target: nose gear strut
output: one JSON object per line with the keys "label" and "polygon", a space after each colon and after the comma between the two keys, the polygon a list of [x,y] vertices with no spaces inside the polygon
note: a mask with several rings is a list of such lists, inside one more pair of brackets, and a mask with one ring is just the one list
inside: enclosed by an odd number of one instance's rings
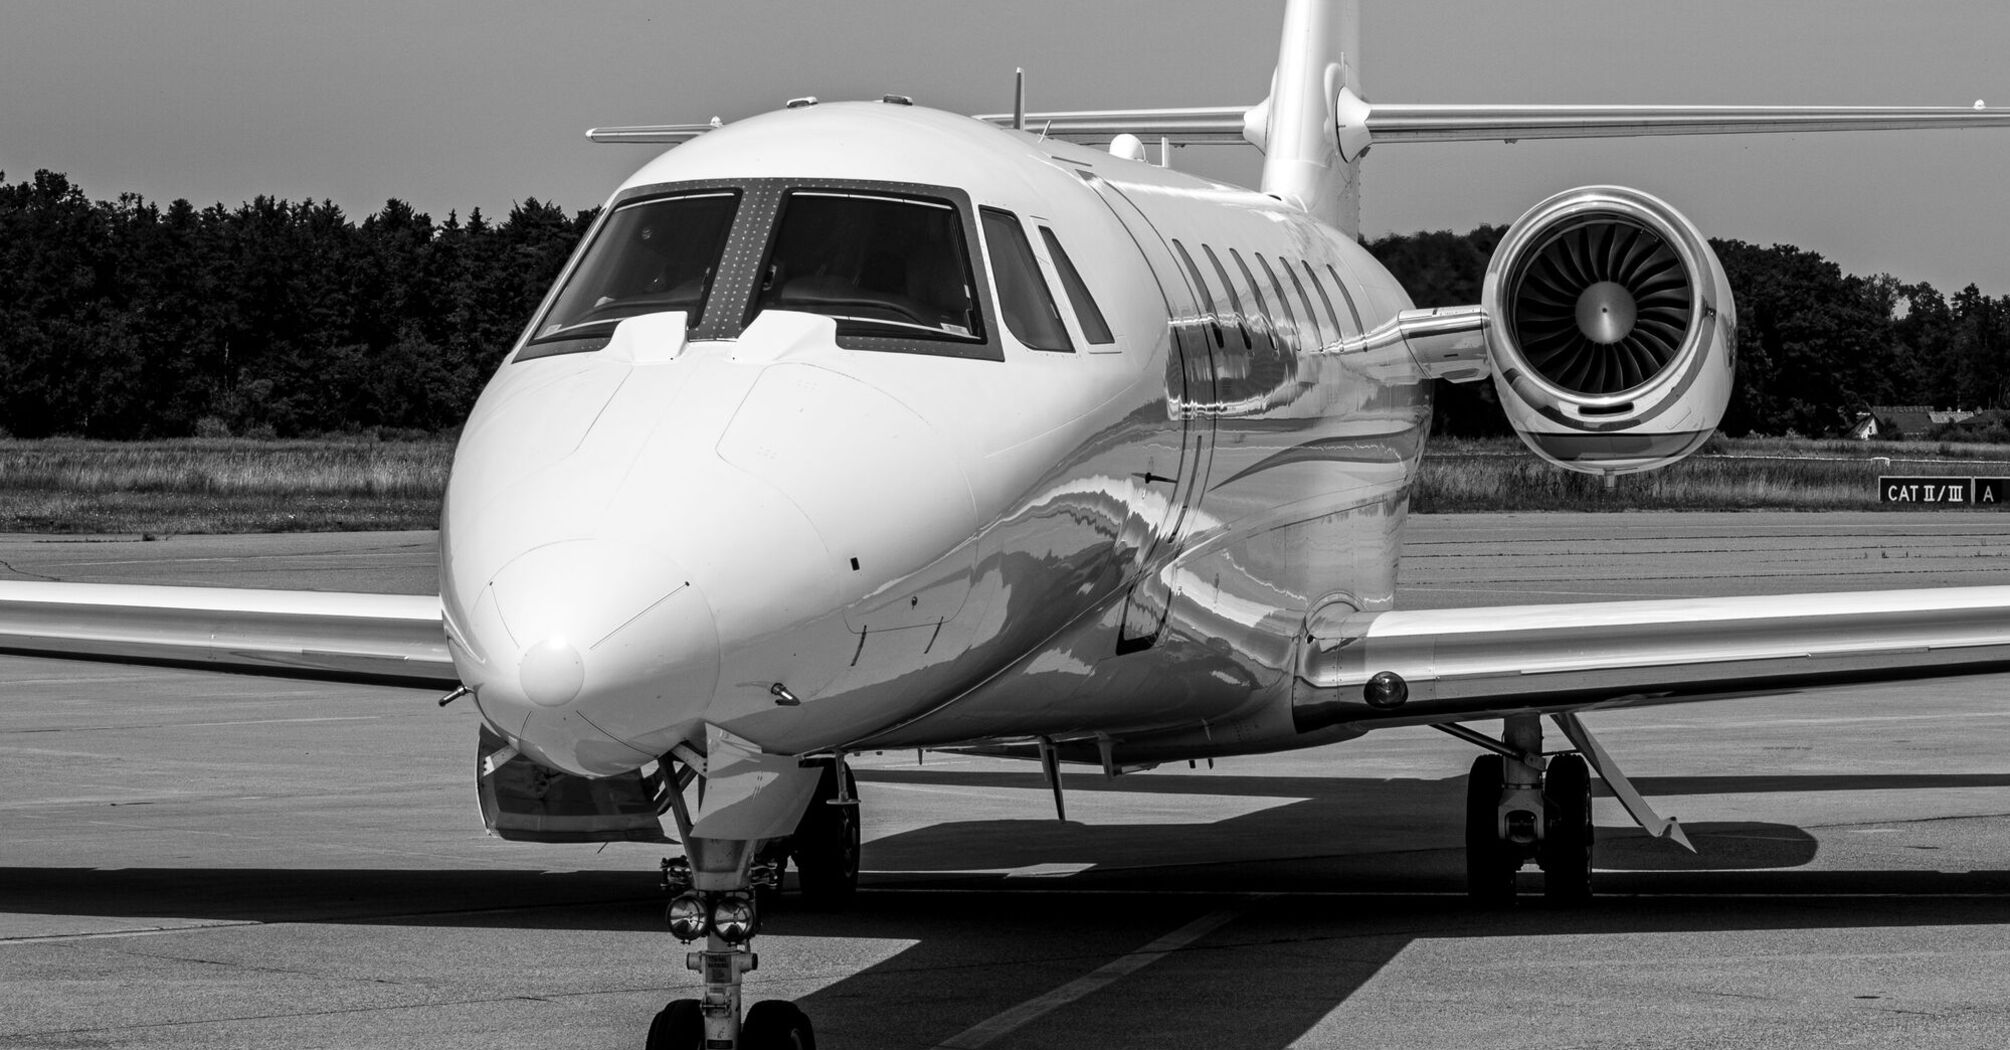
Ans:
{"label": "nose gear strut", "polygon": [[[687,855],[663,861],[663,887],[673,895],[665,916],[673,934],[687,943],[702,940],[703,947],[687,952],[685,965],[702,976],[703,997],[672,1000],[654,1017],[645,1046],[651,1050],[815,1050],[815,1035],[809,1019],[792,1001],[765,1000],[742,1012],[743,976],[759,966],[751,944],[760,927],[761,910],[778,890],[789,855],[795,856],[806,898],[824,905],[846,902],[856,889],[859,851],[859,810],[854,780],[841,755],[814,761],[763,755],[716,732],[704,756],[687,747],[671,758],[691,771],[703,769],[707,783],[694,814],[680,790],[692,777],[674,777],[665,804],[673,816]],[[731,778],[755,774],[735,784]]]}

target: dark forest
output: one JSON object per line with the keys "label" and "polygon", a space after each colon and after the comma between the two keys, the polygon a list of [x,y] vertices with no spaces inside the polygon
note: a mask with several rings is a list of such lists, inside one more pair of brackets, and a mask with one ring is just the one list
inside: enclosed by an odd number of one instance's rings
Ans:
{"label": "dark forest", "polygon": [[[284,437],[349,432],[413,437],[455,428],[596,214],[527,199],[498,220],[476,211],[438,221],[396,200],[358,222],[332,204],[260,198],[236,207],[158,204],[133,196],[94,202],[63,175],[46,171],[12,185],[0,174],[0,435],[141,438],[238,435]],[[1820,255],[1791,246],[1712,240],[1736,295],[1740,326],[1739,385],[1721,429],[1730,434],[1831,434],[1874,405],[1919,404],[1977,409],[2010,404],[2010,297],[1984,297],[1973,284],[1952,295],[1886,275],[1850,276]],[[1486,261],[1506,227],[1484,226],[1465,234],[1434,232],[1385,236],[1366,244],[1423,306],[1478,303]],[[1437,430],[1463,436],[1503,432],[1488,383],[1441,389]]]}

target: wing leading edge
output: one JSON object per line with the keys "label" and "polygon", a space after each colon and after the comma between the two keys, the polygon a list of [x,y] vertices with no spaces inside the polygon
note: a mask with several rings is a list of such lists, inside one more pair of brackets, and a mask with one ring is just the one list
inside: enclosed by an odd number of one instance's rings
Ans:
{"label": "wing leading edge", "polygon": [[194,587],[0,581],[0,653],[200,668],[206,670],[355,682],[451,688],[460,683],[448,652],[438,597]]}
{"label": "wing leading edge", "polygon": [[[2010,671],[2010,586],[1540,605],[1348,615],[1313,625],[1298,671],[1300,688],[1293,718],[1302,732],[1343,723],[1365,729],[1410,724],[1444,723],[1522,713],[1563,713],[1599,707],[1698,701],[1856,683]],[[1407,698],[1397,706],[1372,707],[1363,696],[1366,682],[1381,671],[1400,675]]]}

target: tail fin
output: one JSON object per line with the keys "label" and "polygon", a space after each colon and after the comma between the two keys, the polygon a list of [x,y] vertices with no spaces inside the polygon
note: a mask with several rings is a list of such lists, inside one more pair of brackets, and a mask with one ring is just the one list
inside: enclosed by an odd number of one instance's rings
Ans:
{"label": "tail fin", "polygon": [[[1359,10],[1357,0],[1288,0],[1269,98],[1245,114],[1244,135],[1264,152],[1261,191],[1295,204],[1352,236],[1359,231],[1359,159],[1365,149],[1347,150],[1341,136],[1349,126],[1365,130],[1366,106],[1358,101]],[[1359,114],[1339,112],[1342,107],[1362,109]]]}

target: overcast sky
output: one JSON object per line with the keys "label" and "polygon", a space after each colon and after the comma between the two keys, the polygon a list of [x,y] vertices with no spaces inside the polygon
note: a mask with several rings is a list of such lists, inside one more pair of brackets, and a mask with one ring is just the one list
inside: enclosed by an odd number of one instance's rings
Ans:
{"label": "overcast sky", "polygon": [[[1026,67],[1033,108],[1254,104],[1266,91],[1283,0],[1014,0],[1010,3],[601,0],[160,0],[125,2],[0,1],[0,169],[12,183],[43,167],[68,173],[89,195],[235,204],[257,194],[333,200],[357,218],[397,196],[438,217],[477,206],[493,214],[528,196],[587,208],[650,156],[648,147],[591,145],[580,136],[588,126],[747,117],[805,93],[832,100],[904,92],[923,104],[966,113],[1009,109],[1012,67]],[[1704,2],[1367,0],[1362,65],[1367,98],[1411,102],[1600,102],[1968,105],[1979,98],[2010,105],[2010,5],[1997,0],[1711,0]],[[1508,221],[1546,194],[1575,185],[1616,181],[1663,195],[1712,235],[1808,247],[1855,271],[2010,294],[2010,130],[1382,147],[1368,160],[1363,216],[1368,234]],[[1253,149],[1186,149],[1175,164],[1248,182],[1257,168]]]}

